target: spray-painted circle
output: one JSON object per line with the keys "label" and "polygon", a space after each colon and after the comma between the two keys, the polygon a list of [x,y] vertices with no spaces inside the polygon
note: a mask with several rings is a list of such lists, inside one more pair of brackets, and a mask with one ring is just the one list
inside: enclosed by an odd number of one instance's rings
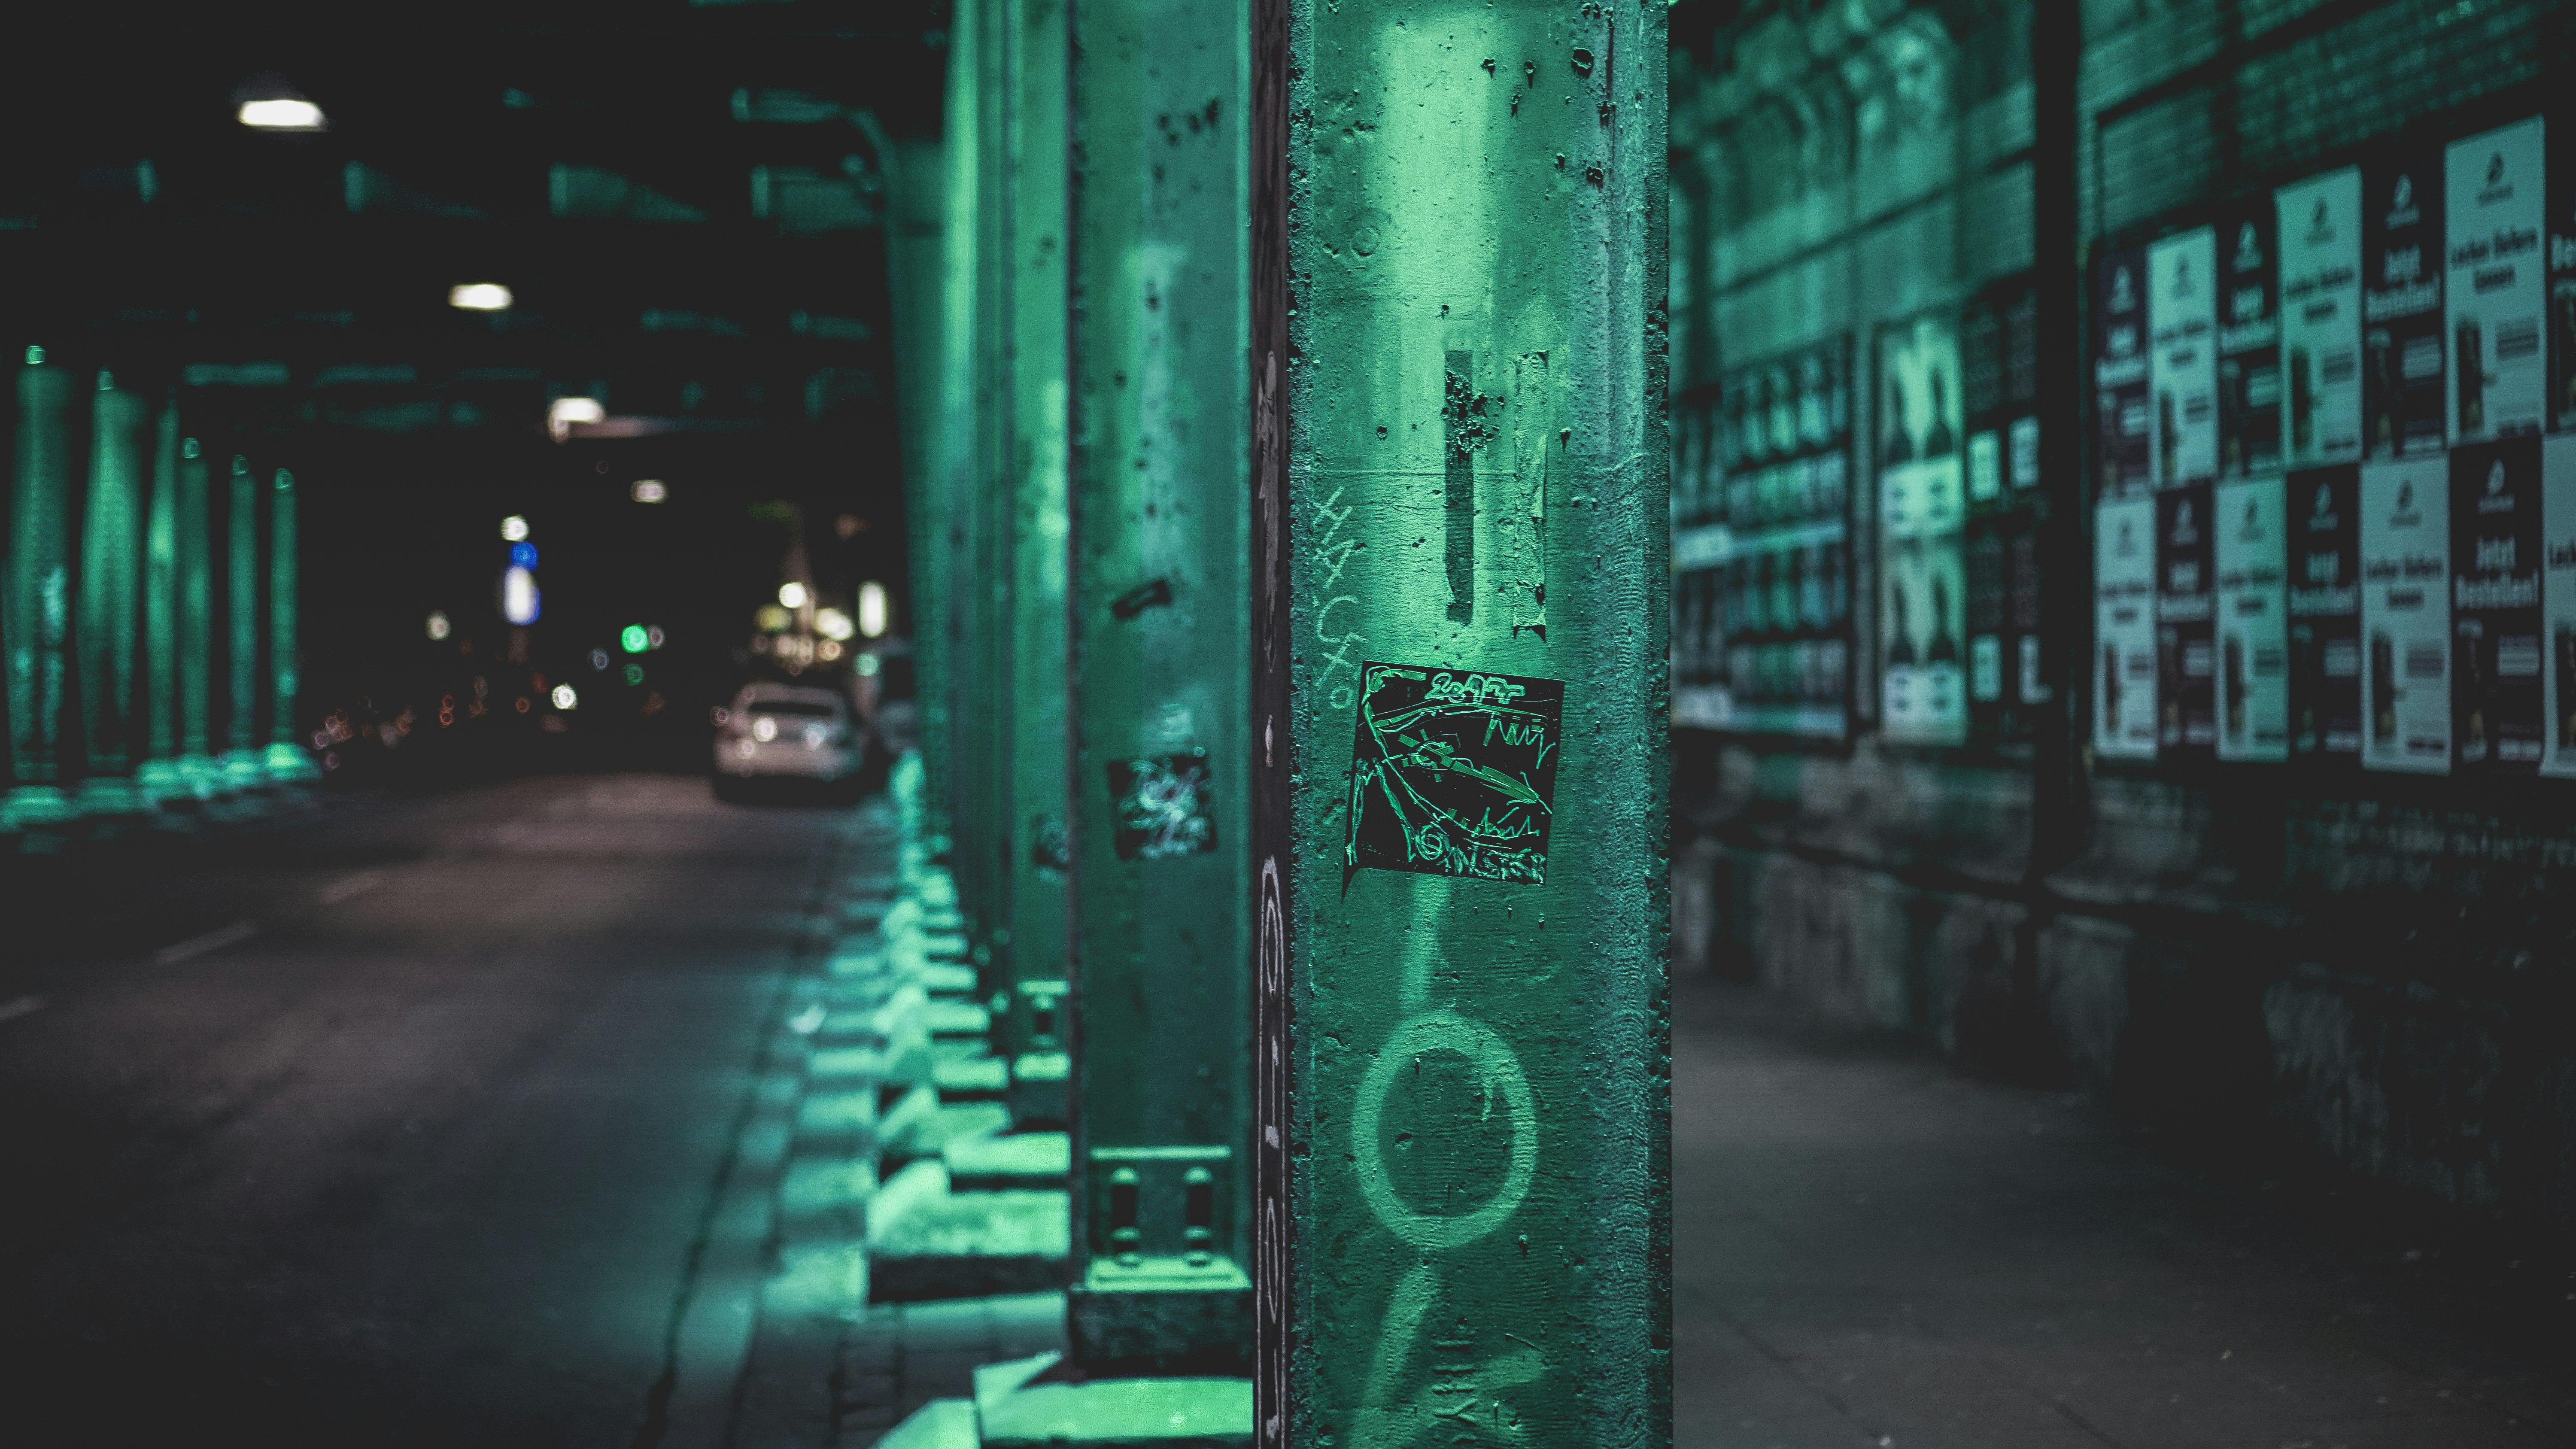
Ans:
{"label": "spray-painted circle", "polygon": [[[1446,1250],[1477,1240],[1511,1218],[1527,1194],[1537,1155],[1537,1121],[1530,1087],[1515,1054],[1497,1033],[1452,1011],[1441,1010],[1415,1017],[1399,1028],[1371,1065],[1359,1088],[1352,1128],[1360,1181],[1372,1209],[1386,1226],[1419,1249]],[[1398,1197],[1383,1159],[1379,1136],[1383,1106],[1402,1069],[1423,1053],[1452,1050],[1475,1066],[1487,1091],[1500,1087],[1509,1112],[1512,1136],[1509,1165],[1500,1188],[1482,1206],[1462,1215],[1436,1215],[1417,1212]]]}

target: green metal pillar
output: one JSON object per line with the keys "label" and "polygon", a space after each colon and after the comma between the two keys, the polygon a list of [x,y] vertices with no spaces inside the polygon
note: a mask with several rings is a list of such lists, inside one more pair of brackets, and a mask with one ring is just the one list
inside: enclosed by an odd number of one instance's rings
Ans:
{"label": "green metal pillar", "polygon": [[146,801],[155,807],[194,798],[196,793],[179,764],[181,723],[179,640],[180,574],[178,503],[181,443],[177,408],[173,399],[160,408],[154,430],[152,478],[144,532],[143,597],[143,671],[140,705],[144,715],[145,754],[137,769],[136,782]]}
{"label": "green metal pillar", "polygon": [[961,774],[955,873],[976,959],[991,987],[1002,975],[990,956],[1008,912],[1010,637],[1009,513],[1010,365],[1008,102],[1010,66],[1007,0],[986,0],[958,12],[958,20],[974,28],[977,63],[975,130],[978,199],[974,267],[972,412],[969,416],[962,568],[961,629],[965,640],[958,715],[970,768]]}
{"label": "green metal pillar", "polygon": [[1240,0],[1077,0],[1073,7],[1071,399],[1073,948],[1075,1010],[1072,1354],[1086,1364],[1243,1365],[1250,1349],[1248,1175],[1250,1138],[1249,861],[1248,453],[1245,78],[1249,19]]}
{"label": "green metal pillar", "polygon": [[945,708],[935,688],[939,634],[930,624],[937,616],[935,521],[941,512],[939,458],[944,406],[941,384],[944,220],[947,206],[946,165],[939,144],[910,137],[888,138],[878,149],[890,174],[890,215],[887,229],[888,272],[899,405],[909,591],[898,631],[908,640],[913,665],[916,736],[931,781],[916,798],[939,818],[925,823],[923,834],[945,835]]}
{"label": "green metal pillar", "polygon": [[268,783],[256,731],[260,614],[258,607],[257,546],[257,485],[247,457],[234,456],[227,485],[227,623],[229,703],[223,771],[228,782],[236,789],[256,789]]}
{"label": "green metal pillar", "polygon": [[75,817],[71,802],[61,788],[60,731],[65,682],[69,617],[68,576],[74,382],[65,368],[46,365],[43,348],[30,346],[18,379],[17,444],[11,506],[10,566],[5,627],[13,789],[0,807],[0,816],[10,828],[59,824]]}
{"label": "green metal pillar", "polygon": [[149,405],[140,394],[116,388],[112,374],[101,371],[93,401],[89,484],[84,511],[76,630],[87,766],[75,803],[85,816],[132,817],[149,808],[133,779],[132,726],[134,722],[141,510],[148,458]]}
{"label": "green metal pillar", "polygon": [[1016,1125],[1061,1125],[1067,1113],[1066,881],[1071,859],[1066,817],[1067,528],[1066,475],[1066,16],[1064,0],[1010,0],[1009,174],[1010,472],[1009,804],[1002,825],[1008,912],[995,938],[1010,987],[994,1036],[1011,1065],[1010,1103]]}
{"label": "green metal pillar", "polygon": [[321,771],[300,741],[296,716],[300,685],[298,586],[298,504],[293,475],[282,467],[274,473],[270,495],[270,573],[269,642],[272,688],[270,740],[263,761],[268,778],[279,783],[299,783],[320,779]]}
{"label": "green metal pillar", "polygon": [[1670,1443],[1666,780],[1665,0],[1260,1],[1255,248],[1258,833],[1260,1088],[1258,1388],[1260,1443],[1384,1449],[1434,1440],[1572,1446]]}
{"label": "green metal pillar", "polygon": [[949,29],[950,67],[945,134],[947,178],[939,353],[939,408],[932,510],[915,524],[931,538],[927,568],[915,591],[929,605],[916,639],[927,644],[920,663],[926,765],[929,776],[923,795],[931,818],[932,855],[955,858],[966,775],[972,766],[964,756],[965,681],[971,677],[966,657],[969,586],[976,582],[966,563],[974,512],[976,415],[980,136],[976,118],[981,104],[979,27],[972,7],[961,7]]}
{"label": "green metal pillar", "polygon": [[198,439],[191,437],[180,441],[173,532],[177,561],[176,659],[180,772],[198,799],[212,798],[231,789],[222,764],[212,753],[211,704],[214,636],[211,463]]}

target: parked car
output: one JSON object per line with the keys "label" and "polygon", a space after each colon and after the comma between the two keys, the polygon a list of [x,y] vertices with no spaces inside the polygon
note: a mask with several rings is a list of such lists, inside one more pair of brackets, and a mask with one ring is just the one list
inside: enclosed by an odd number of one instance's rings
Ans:
{"label": "parked car", "polygon": [[832,689],[763,682],[744,686],[729,705],[718,708],[713,760],[718,789],[757,777],[801,777],[830,785],[856,780],[866,763],[867,745],[844,695]]}

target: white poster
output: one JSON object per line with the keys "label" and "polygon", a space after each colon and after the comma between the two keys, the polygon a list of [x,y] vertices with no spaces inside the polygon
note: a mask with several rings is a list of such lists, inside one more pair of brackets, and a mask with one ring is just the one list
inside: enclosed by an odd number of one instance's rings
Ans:
{"label": "white poster", "polygon": [[1878,333],[1883,409],[1879,420],[1882,737],[1892,743],[1955,746],[1967,741],[1966,633],[1961,539],[1964,511],[1958,344],[1954,324],[1947,316],[1926,316]]}
{"label": "white poster", "polygon": [[2217,683],[2218,757],[2230,761],[2282,761],[2288,757],[2288,641],[2284,480],[2276,476],[2220,485],[2215,494],[2216,608],[2219,658]]}
{"label": "white poster", "polygon": [[2542,120],[2535,118],[2451,144],[2446,155],[2447,323],[2453,342],[2454,385],[2448,402],[2449,438],[2453,444],[2541,431],[2549,371],[2544,340],[2548,268],[2542,242],[2546,208]]}
{"label": "white poster", "polygon": [[2361,507],[2363,765],[2371,770],[2447,774],[2451,765],[2451,729],[2448,459],[2437,456],[2364,466],[2360,478]]}
{"label": "white poster", "polygon": [[2279,233],[2276,244],[2280,268],[2287,467],[2294,469],[2358,460],[2362,453],[2360,172],[2348,168],[2279,189],[2275,194]]}
{"label": "white poster", "polygon": [[2543,442],[2543,565],[2542,590],[2546,654],[2544,679],[2546,732],[2542,774],[2576,777],[2576,435],[2553,435]]}
{"label": "white poster", "polygon": [[2155,507],[2152,496],[2100,504],[2096,511],[2096,658],[2092,664],[2096,753],[2105,758],[2152,760],[2157,750],[2155,575]]}
{"label": "white poster", "polygon": [[2153,339],[2150,355],[2150,421],[2155,488],[2164,489],[2215,478],[2218,462],[2215,239],[2211,228],[2202,227],[2154,244],[2148,251],[2149,290],[2148,313]]}

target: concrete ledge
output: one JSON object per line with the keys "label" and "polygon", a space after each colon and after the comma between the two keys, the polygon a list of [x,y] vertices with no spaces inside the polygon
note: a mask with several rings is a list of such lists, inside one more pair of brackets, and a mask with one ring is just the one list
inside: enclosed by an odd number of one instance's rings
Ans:
{"label": "concrete ledge", "polygon": [[[987,1055],[939,1061],[932,1071],[932,1080],[943,1102],[1000,1102],[1007,1093],[1009,1082],[1008,1065],[1000,1059]],[[1005,1121],[1009,1113],[1003,1108]]]}
{"label": "concrete ledge", "polygon": [[964,1399],[934,1400],[915,1412],[877,1443],[879,1449],[975,1449],[978,1444],[977,1418],[974,1403]]}
{"label": "concrete ledge", "polygon": [[928,962],[916,968],[908,980],[934,997],[972,997],[978,989],[978,975],[972,967],[950,963]]}
{"label": "concrete ledge", "polygon": [[882,1160],[893,1162],[940,1155],[951,1142],[1001,1133],[1009,1126],[1007,1109],[997,1103],[973,1102],[944,1105],[935,1089],[923,1084],[901,1094],[882,1116],[877,1132],[878,1151]]}
{"label": "concrete ledge", "polygon": [[1233,1449],[1253,1443],[1253,1392],[1249,1378],[1133,1378],[1074,1383],[1033,1382],[980,1409],[984,1449],[1039,1449],[1056,1445],[1203,1447]]}
{"label": "concrete ledge", "polygon": [[984,1191],[1066,1189],[1069,1180],[1070,1147],[1068,1134],[1057,1132],[1037,1132],[967,1138],[953,1141],[942,1148],[942,1160],[948,1171],[953,1191]]}
{"label": "concrete ledge", "polygon": [[983,1006],[956,1000],[939,999],[931,1001],[924,1012],[924,1022],[934,1039],[981,1039],[989,1035],[991,1026],[990,1012]]}
{"label": "concrete ledge", "polygon": [[890,1302],[1034,1292],[1059,1287],[1065,1280],[1069,1249],[1069,1195],[1064,1192],[1013,1191],[953,1194],[943,1164],[927,1160],[905,1167],[870,1200],[866,1211],[869,1301]]}

